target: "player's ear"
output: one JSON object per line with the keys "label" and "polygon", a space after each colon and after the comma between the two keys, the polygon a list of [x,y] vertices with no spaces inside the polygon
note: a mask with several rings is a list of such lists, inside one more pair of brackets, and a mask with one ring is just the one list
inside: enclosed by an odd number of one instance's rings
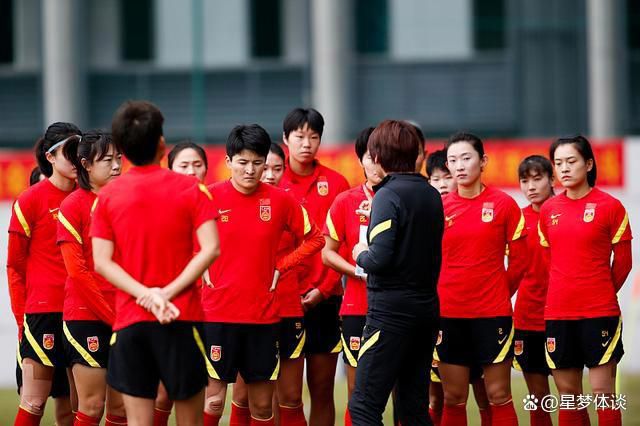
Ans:
{"label": "player's ear", "polygon": [[287,136],[286,138],[284,131],[282,135],[282,140],[284,144],[288,147],[288,143]]}
{"label": "player's ear", "polygon": [[231,158],[227,155],[225,155],[225,163],[227,167],[227,168],[231,169],[231,162],[232,162]]}

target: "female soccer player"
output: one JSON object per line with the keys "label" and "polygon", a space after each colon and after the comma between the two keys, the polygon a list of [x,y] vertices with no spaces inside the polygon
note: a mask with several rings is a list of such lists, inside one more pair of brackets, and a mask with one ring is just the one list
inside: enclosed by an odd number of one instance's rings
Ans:
{"label": "female soccer player", "polygon": [[67,196],[60,206],[57,239],[64,261],[68,275],[66,283],[63,317],[64,346],[67,364],[71,366],[78,395],[78,410],[75,417],[75,425],[98,425],[106,406],[106,425],[114,425],[126,423],[122,396],[107,386],[106,378],[111,330],[114,320],[115,291],[112,285],[94,271],[89,233],[92,207],[101,188],[121,173],[121,154],[112,141],[110,134],[97,130],[85,132],[82,138],[73,138],[63,146],[63,152],[76,168],[79,189]]}
{"label": "female soccer player", "polygon": [[[62,150],[65,143],[82,134],[74,124],[58,122],[50,125],[44,135],[36,144],[36,157],[41,171],[47,178],[29,188],[20,195],[14,204],[9,229],[7,270],[12,309],[18,326],[22,364],[22,387],[19,410],[15,421],[15,425],[38,425],[43,414],[47,398],[51,390],[55,367],[66,367],[62,345],[62,315],[64,295],[64,286],[67,275],[61,253],[56,244],[58,213],[62,201],[75,187],[76,170],[71,162],[64,157]],[[60,424],[70,424],[70,419],[59,418]]]}
{"label": "female soccer player", "polygon": [[[540,271],[548,272],[548,266],[544,259],[537,232],[537,226],[541,207],[546,200],[553,196],[553,167],[548,159],[538,154],[526,158],[519,164],[518,173],[521,190],[531,204],[522,210],[527,231],[527,249],[529,260],[529,266],[518,288],[518,294],[514,310],[514,366],[523,372],[529,392],[541,401],[544,396],[550,394],[548,378],[550,371],[547,365],[544,350],[545,335],[544,310],[548,283],[547,279],[538,280],[546,275]],[[548,426],[552,424],[550,414],[541,409],[529,411],[531,426]]]}
{"label": "female soccer player", "polygon": [[[539,224],[541,246],[549,248],[550,261],[548,290],[544,315],[546,323],[546,358],[560,395],[577,395],[581,393],[581,373],[585,365],[589,370],[589,378],[594,398],[607,398],[609,407],[615,392],[616,366],[623,355],[621,311],[617,299],[617,293],[625,282],[632,266],[631,233],[627,212],[620,201],[596,187],[597,172],[595,159],[590,143],[582,136],[557,139],[550,147],[550,157],[554,163],[556,176],[566,191],[548,200],[541,208]],[[621,411],[601,405],[597,413],[599,425],[621,425]],[[560,425],[576,425],[582,417],[588,422],[587,410],[561,410],[559,414]]]}
{"label": "female soccer player", "polygon": [[[446,144],[448,169],[455,175],[457,190],[444,197],[445,227],[443,242],[443,259],[438,288],[440,299],[440,328],[433,357],[438,361],[445,399],[441,425],[447,426],[466,425],[466,406],[469,385],[470,367],[481,364],[490,405],[493,425],[517,425],[517,419],[511,395],[510,378],[513,333],[511,299],[527,267],[524,217],[516,202],[504,192],[483,185],[482,173],[488,162],[482,142],[477,136],[467,133],[459,133],[452,136]],[[509,267],[504,269],[505,246],[509,246]]]}
{"label": "female soccer player", "polygon": [[[364,240],[369,221],[367,216],[358,214],[359,209],[369,209],[373,194],[373,187],[382,181],[378,171],[378,166],[375,165],[367,148],[368,139],[374,128],[370,127],[363,130],[356,139],[355,150],[364,172],[365,182],[339,195],[334,201],[327,216],[324,232],[325,236],[325,246],[322,253],[324,263],[347,278],[345,293],[340,312],[342,320],[342,343],[343,357],[346,368],[348,395],[350,397],[354,388],[358,355],[361,345],[361,339],[367,312],[366,277],[361,268],[357,268],[354,260],[348,254],[359,241]],[[351,424],[348,408],[345,412],[345,425]]]}

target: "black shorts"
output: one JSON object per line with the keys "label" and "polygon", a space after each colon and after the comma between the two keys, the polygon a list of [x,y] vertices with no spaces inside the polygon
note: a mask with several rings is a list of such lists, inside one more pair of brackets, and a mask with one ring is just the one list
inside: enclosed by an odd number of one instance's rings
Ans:
{"label": "black shorts", "polygon": [[289,359],[298,359],[304,352],[304,347],[306,339],[306,333],[303,317],[286,317],[281,319],[279,326],[279,334],[278,338],[279,342],[279,350],[280,358],[284,360]]}
{"label": "black shorts", "polygon": [[68,366],[71,367],[75,364],[79,364],[90,367],[97,368],[107,368],[108,364],[109,350],[109,344],[112,333],[112,327],[101,321],[88,321],[72,320],[63,322],[64,343],[65,357]]}
{"label": "black shorts", "polygon": [[[55,367],[52,385],[49,395],[53,398],[66,397],[70,397],[70,388],[66,368],[62,367]],[[22,373],[22,360],[18,346],[16,368],[16,375],[17,393],[20,394],[20,390],[23,382]]]}
{"label": "black shorts", "polygon": [[306,341],[304,350],[307,355],[312,354],[339,353],[342,348],[339,312],[342,298],[339,296],[332,296],[318,304],[313,308],[305,313]]}
{"label": "black shorts", "polygon": [[525,373],[531,373],[549,375],[550,371],[546,361],[544,345],[545,345],[545,332],[541,331],[533,331],[516,329],[514,337],[514,355],[513,364],[514,368]]}
{"label": "black shorts", "polygon": [[155,322],[143,322],[134,324],[114,332],[111,338],[111,347],[109,353],[109,366],[107,374],[107,383],[122,394],[149,399],[156,399],[159,380],[163,383],[171,400],[185,400],[200,392],[207,384],[204,349],[199,325],[189,322],[178,321],[165,325]]}
{"label": "black shorts", "polygon": [[239,372],[246,383],[277,380],[280,366],[278,345],[279,323],[269,324],[241,324],[204,322],[205,349],[207,358],[207,370],[211,378],[227,383],[234,383]]}
{"label": "black shorts", "polygon": [[433,357],[438,361],[453,364],[468,366],[488,365],[502,362],[506,359],[511,358],[513,354],[512,343],[514,335],[512,317],[494,317],[492,318],[440,318],[440,326]]}
{"label": "black shorts", "polygon": [[62,313],[40,313],[36,314],[26,314],[25,316],[23,337],[20,343],[20,355],[22,359],[30,358],[39,363],[51,367],[66,367],[63,344],[62,319]]}
{"label": "black shorts", "polygon": [[[439,370],[439,362],[433,358],[431,366],[430,373],[431,381],[435,383],[441,383],[441,380]],[[470,367],[470,376],[469,380],[471,384],[479,379],[483,378],[484,374],[483,370],[481,366],[478,365]]]}
{"label": "black shorts", "polygon": [[360,349],[363,330],[366,322],[366,316],[342,316],[342,346],[344,363],[352,367],[356,368]]}
{"label": "black shorts", "polygon": [[622,317],[604,317],[574,320],[546,320],[546,357],[548,365],[551,369],[594,367],[605,364],[612,360],[618,363],[624,354],[622,339]]}

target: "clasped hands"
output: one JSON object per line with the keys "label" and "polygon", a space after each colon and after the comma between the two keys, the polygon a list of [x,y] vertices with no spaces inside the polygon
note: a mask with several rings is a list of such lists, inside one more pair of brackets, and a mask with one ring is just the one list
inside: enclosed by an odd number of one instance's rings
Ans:
{"label": "clasped hands", "polygon": [[136,299],[136,303],[154,315],[161,324],[167,324],[177,319],[180,313],[180,311],[169,299],[168,295],[159,287],[148,288],[148,289]]}

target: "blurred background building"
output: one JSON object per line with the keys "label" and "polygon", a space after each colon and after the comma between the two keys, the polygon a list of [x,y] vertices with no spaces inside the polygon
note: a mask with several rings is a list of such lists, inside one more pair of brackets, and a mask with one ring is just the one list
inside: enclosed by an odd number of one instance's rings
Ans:
{"label": "blurred background building", "polygon": [[443,136],[459,129],[470,129],[486,137],[541,137],[580,132],[600,136],[626,135],[640,130],[640,1],[631,0],[0,0],[0,146],[30,146],[48,123],[56,120],[75,121],[81,128],[108,127],[115,108],[126,98],[147,98],[158,104],[166,116],[166,135],[170,140],[187,137],[212,143],[221,142],[234,124],[253,121],[264,125],[274,137],[280,133],[283,115],[295,105],[313,105],[327,117],[327,141],[345,141],[361,129],[390,117],[411,119],[420,124],[429,136]]}

